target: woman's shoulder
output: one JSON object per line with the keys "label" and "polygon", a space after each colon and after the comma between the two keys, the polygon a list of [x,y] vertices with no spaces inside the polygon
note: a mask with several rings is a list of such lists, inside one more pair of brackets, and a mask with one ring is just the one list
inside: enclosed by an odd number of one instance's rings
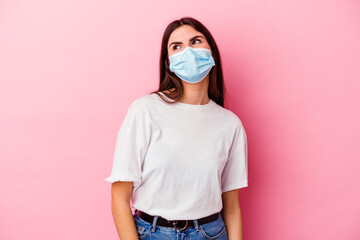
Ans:
{"label": "woman's shoulder", "polygon": [[153,102],[153,94],[149,93],[147,94],[136,97],[133,101],[134,104],[143,105],[149,104],[149,103]]}
{"label": "woman's shoulder", "polygon": [[231,125],[234,125],[241,128],[243,125],[242,121],[238,115],[231,110],[230,109],[224,108],[220,106],[220,108],[219,108],[221,112],[222,118],[226,119]]}
{"label": "woman's shoulder", "polygon": [[129,109],[134,110],[132,111],[140,112],[148,110],[153,104],[155,100],[154,96],[150,93],[151,94],[147,94],[140,96],[136,97],[130,104]]}

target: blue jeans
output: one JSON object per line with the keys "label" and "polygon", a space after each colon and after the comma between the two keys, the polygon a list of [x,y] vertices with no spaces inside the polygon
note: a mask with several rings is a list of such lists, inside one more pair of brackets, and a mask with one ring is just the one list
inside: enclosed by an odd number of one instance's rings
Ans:
{"label": "blue jeans", "polygon": [[179,230],[173,227],[169,227],[161,226],[157,225],[158,216],[155,216],[152,223],[147,222],[134,213],[133,216],[137,231],[139,239],[142,240],[150,240],[154,239],[163,240],[183,240],[187,239],[194,240],[228,240],[227,232],[224,221],[221,215],[216,220],[205,224],[199,225],[197,220],[191,220],[194,221],[194,227],[189,227],[183,230]]}

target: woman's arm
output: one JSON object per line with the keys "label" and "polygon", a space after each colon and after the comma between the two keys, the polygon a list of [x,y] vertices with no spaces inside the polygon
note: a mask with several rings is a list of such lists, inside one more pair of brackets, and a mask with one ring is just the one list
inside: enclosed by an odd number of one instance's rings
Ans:
{"label": "woman's arm", "polygon": [[137,233],[136,226],[132,214],[130,206],[130,200],[132,192],[133,186],[133,182],[123,182],[118,181],[113,183],[112,182],[111,191],[112,196],[111,201],[111,209],[113,217],[116,227],[120,239],[133,240],[139,240]]}
{"label": "woman's arm", "polygon": [[228,234],[228,239],[231,240],[243,240],[242,222],[241,213],[238,196],[238,189],[233,190],[222,193],[223,208],[221,212],[225,223]]}

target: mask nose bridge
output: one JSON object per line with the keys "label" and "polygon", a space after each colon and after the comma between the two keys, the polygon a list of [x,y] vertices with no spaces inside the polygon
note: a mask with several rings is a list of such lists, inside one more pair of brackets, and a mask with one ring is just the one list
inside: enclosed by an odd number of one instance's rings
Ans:
{"label": "mask nose bridge", "polygon": [[187,57],[191,56],[190,51],[192,50],[190,48],[192,47],[187,46],[185,49],[180,52],[180,55],[187,56]]}
{"label": "mask nose bridge", "polygon": [[[187,47],[183,50],[180,52],[177,53],[179,54],[178,57],[180,59],[191,59],[194,63],[195,61],[196,57],[194,53],[191,52],[191,47],[187,46],[189,47]],[[171,61],[170,56],[169,58],[170,62],[171,62]]]}
{"label": "mask nose bridge", "polygon": [[185,46],[185,50],[184,48],[180,53],[188,55],[191,50],[192,49],[194,49],[192,47],[188,46],[186,48]]}
{"label": "mask nose bridge", "polygon": [[[192,47],[188,46],[185,48],[185,49],[179,52],[174,54],[175,56],[175,54],[178,55],[176,54],[181,55],[185,55],[186,54],[187,55],[189,50],[191,49],[188,49]],[[168,60],[171,61],[171,59],[172,55],[170,56],[168,56]]]}

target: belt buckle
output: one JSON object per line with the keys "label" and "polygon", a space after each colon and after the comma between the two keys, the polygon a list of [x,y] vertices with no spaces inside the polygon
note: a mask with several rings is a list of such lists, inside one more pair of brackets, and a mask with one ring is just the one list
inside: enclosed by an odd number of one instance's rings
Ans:
{"label": "belt buckle", "polygon": [[176,227],[176,229],[181,231],[182,230],[183,230],[187,227],[188,223],[188,220],[184,220],[186,221],[186,224],[184,228],[180,229],[177,228],[176,225],[177,221],[173,221],[173,225],[175,229]]}

